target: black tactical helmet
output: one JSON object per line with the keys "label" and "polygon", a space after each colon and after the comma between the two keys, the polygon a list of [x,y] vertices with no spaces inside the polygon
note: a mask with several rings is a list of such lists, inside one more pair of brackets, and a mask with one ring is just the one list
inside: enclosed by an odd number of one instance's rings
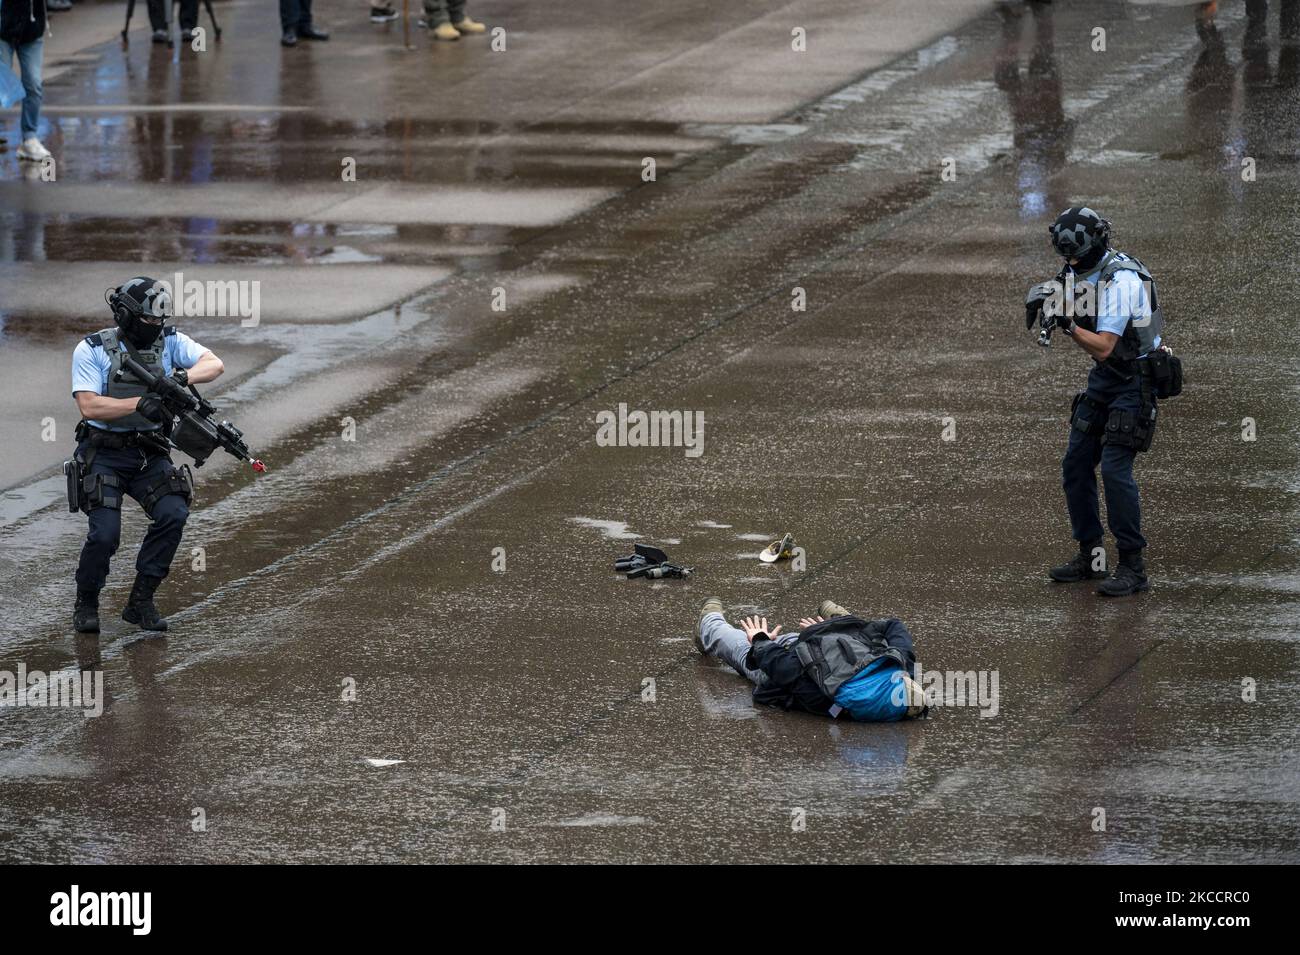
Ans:
{"label": "black tactical helmet", "polygon": [[137,276],[117,288],[108,290],[104,296],[112,309],[115,321],[121,331],[136,348],[150,347],[162,330],[162,321],[172,316],[172,305],[170,293],[161,283],[149,277]]}
{"label": "black tactical helmet", "polygon": [[1063,258],[1085,260],[1103,253],[1109,246],[1110,222],[1087,206],[1072,206],[1061,213],[1049,228],[1053,247]]}

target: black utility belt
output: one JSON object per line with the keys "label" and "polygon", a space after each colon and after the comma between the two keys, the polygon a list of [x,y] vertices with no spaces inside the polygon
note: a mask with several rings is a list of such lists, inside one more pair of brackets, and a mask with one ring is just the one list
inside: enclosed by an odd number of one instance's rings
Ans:
{"label": "black utility belt", "polygon": [[97,448],[122,449],[138,447],[154,450],[165,450],[167,445],[166,439],[160,430],[150,431],[111,431],[86,425],[84,421],[78,425],[76,437],[78,441],[88,440],[91,445]]}

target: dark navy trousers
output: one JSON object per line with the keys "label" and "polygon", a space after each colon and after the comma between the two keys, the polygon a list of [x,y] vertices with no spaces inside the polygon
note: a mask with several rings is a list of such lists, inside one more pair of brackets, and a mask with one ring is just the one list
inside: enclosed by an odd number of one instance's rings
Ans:
{"label": "dark navy trousers", "polygon": [[310,29],[313,25],[312,0],[280,0],[280,15],[282,32],[287,32]]}
{"label": "dark navy trousers", "polygon": [[[168,455],[135,448],[116,449],[99,448],[91,462],[90,473],[118,475],[120,489],[104,487],[105,496],[116,499],[117,507],[99,506],[89,512],[89,532],[82,549],[76,575],[77,590],[98,592],[102,589],[109,572],[110,562],[120,543],[122,491],[140,503],[150,488],[173,467]],[[144,538],[136,562],[137,572],[161,578],[167,576],[190,512],[184,495],[173,493],[158,499],[149,515],[152,522]],[[78,449],[84,456],[90,449],[84,442]]]}
{"label": "dark navy trousers", "polygon": [[[1141,532],[1141,514],[1139,492],[1133,471],[1136,452],[1131,448],[1108,443],[1103,446],[1101,434],[1087,435],[1072,426],[1067,450],[1062,462],[1062,479],[1074,540],[1087,543],[1102,538],[1104,533],[1100,517],[1096,470],[1099,463],[1105,493],[1108,524],[1121,552],[1141,551],[1147,543]],[[1108,410],[1124,410],[1139,413],[1142,406],[1141,382],[1138,375],[1126,380],[1110,368],[1097,364],[1089,374],[1087,392],[1090,397],[1108,406]],[[1106,412],[1102,412],[1100,424],[1104,426]]]}

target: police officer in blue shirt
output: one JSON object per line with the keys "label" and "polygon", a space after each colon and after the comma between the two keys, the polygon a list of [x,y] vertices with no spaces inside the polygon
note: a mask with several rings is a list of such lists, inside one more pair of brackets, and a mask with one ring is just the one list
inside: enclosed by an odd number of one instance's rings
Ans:
{"label": "police officer in blue shirt", "polygon": [[172,313],[168,289],[149,277],[136,277],[105,294],[116,325],[86,337],[75,348],[72,365],[72,393],[83,418],[76,431],[78,446],[69,471],[70,504],[88,513],[89,529],[76,574],[75,630],[84,633],[99,632],[98,597],[108,575],[110,560],[119,545],[123,494],[138,501],[151,520],[136,561],[137,574],[122,619],[148,630],[167,630],[167,623],[153,602],[155,591],[167,574],[180,542],[193,490],[188,466],[177,468],[170,459],[166,434],[172,418],[159,398],[122,366],[128,354],[156,374],[169,376],[182,386],[212,381],[225,370],[217,356],[165,322]]}
{"label": "police officer in blue shirt", "polygon": [[[1051,579],[1062,583],[1104,578],[1096,591],[1103,596],[1123,596],[1148,589],[1139,493],[1133,470],[1136,453],[1150,449],[1157,410],[1148,358],[1160,348],[1162,320],[1151,275],[1139,260],[1110,248],[1110,223],[1087,206],[1074,206],[1061,213],[1049,229],[1054,248],[1067,262],[1057,281],[1063,285],[1065,307],[1056,309],[1056,325],[1094,360],[1085,389],[1074,398],[1068,448],[1062,463],[1063,485],[1074,538],[1080,548],[1073,559],[1048,571]],[[1100,463],[1109,526],[1118,546],[1119,560],[1111,576],[1106,574],[1096,475]],[[1037,316],[1027,313],[1027,325]]]}

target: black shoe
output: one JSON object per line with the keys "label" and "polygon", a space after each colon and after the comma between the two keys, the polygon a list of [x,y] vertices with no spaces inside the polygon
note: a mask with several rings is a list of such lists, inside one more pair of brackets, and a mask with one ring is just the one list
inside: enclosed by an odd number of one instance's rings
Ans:
{"label": "black shoe", "polygon": [[292,47],[296,45],[298,39],[297,34],[293,31],[285,31],[282,35],[280,42],[283,47]]}
{"label": "black shoe", "polygon": [[1049,577],[1055,582],[1071,583],[1091,579],[1104,579],[1107,575],[1106,570],[1096,570],[1092,569],[1093,557],[1093,550],[1101,544],[1101,540],[1085,544],[1081,544],[1079,552],[1073,559],[1066,563],[1049,569]]}
{"label": "black shoe", "polygon": [[122,614],[122,619],[146,630],[157,631],[165,631],[169,628],[166,619],[161,616],[153,600],[153,596],[162,578],[138,574],[129,597],[127,605]]}
{"label": "black shoe", "polygon": [[189,44],[193,38],[193,31],[189,30],[184,30],[181,35],[182,42]]}
{"label": "black shoe", "polygon": [[166,31],[161,29],[157,30],[153,30],[151,38],[153,43],[163,44],[168,42],[168,35]]}
{"label": "black shoe", "polygon": [[298,37],[303,40],[322,41],[327,41],[329,38],[329,32],[319,29],[313,26],[306,27],[308,28],[298,30]]}
{"label": "black shoe", "polygon": [[1126,596],[1149,589],[1149,581],[1144,571],[1144,564],[1140,559],[1135,562],[1122,559],[1114,573],[1097,588],[1098,595],[1113,597]]}
{"label": "black shoe", "polygon": [[391,21],[397,19],[399,15],[397,11],[389,6],[372,6],[370,12],[369,18],[371,23],[382,23]]}
{"label": "black shoe", "polygon": [[100,623],[98,613],[98,594],[87,591],[78,591],[73,616],[74,629],[79,633],[98,633],[100,629]]}

